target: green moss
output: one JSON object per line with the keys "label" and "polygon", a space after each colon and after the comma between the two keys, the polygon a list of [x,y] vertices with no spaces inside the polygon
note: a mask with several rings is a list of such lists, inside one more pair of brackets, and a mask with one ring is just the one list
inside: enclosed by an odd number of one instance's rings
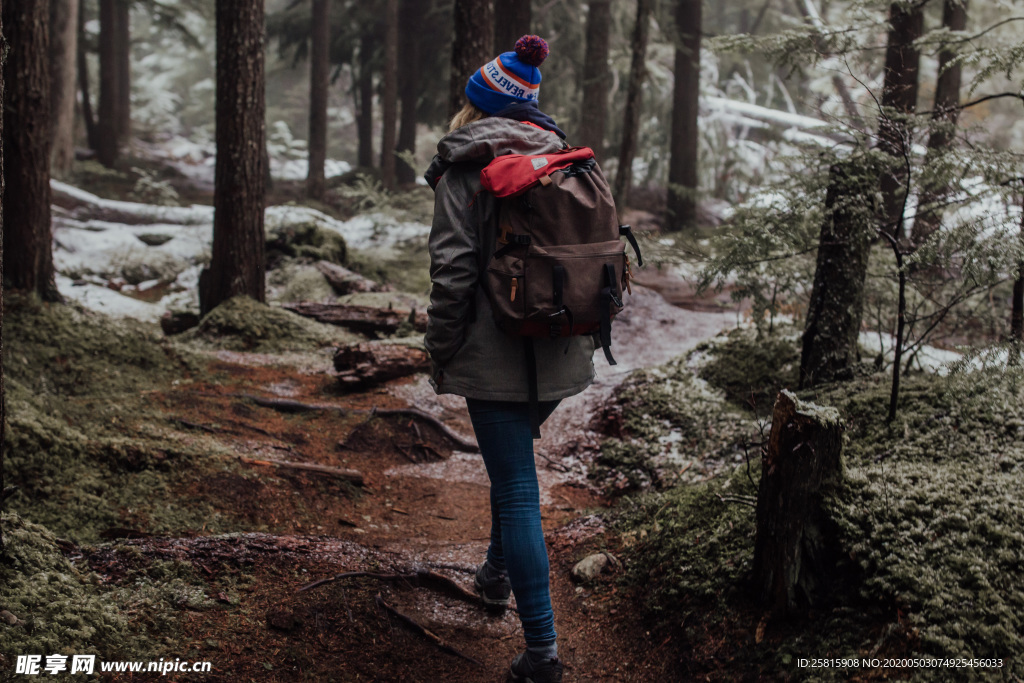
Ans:
{"label": "green moss", "polygon": [[742,467],[727,475],[703,484],[678,486],[664,492],[646,494],[635,499],[614,525],[634,544],[628,565],[628,577],[639,586],[644,586],[645,609],[657,619],[676,618],[684,607],[698,604],[718,610],[725,608],[743,590],[744,580],[752,565],[755,524],[754,509],[749,506],[723,500],[723,496],[748,498],[756,493]]}
{"label": "green moss", "polygon": [[2,518],[6,548],[5,558],[0,563],[0,606],[25,623],[21,625],[0,624],[0,651],[11,663],[18,654],[95,654],[112,659],[121,659],[148,651],[149,647],[140,635],[129,628],[129,620],[121,609],[101,588],[95,574],[80,572],[62,553],[53,534],[44,527],[27,522],[15,514],[4,514]]}
{"label": "green moss", "polygon": [[349,255],[349,260],[346,266],[355,272],[375,281],[387,283],[397,290],[423,296],[428,296],[431,288],[429,255],[424,241],[412,240],[392,248],[382,249],[353,250]]}
{"label": "green moss", "polygon": [[[1024,489],[1024,406],[1019,389],[997,383],[952,385],[948,380],[927,373],[906,376],[901,389],[898,418],[891,426],[885,423],[890,388],[888,375],[879,375],[823,390],[822,397],[836,404],[847,423],[847,482],[833,509],[844,540],[863,581],[858,591],[864,601],[901,606],[920,641],[920,652],[932,656],[1001,657],[1024,646],[1024,518],[1020,513],[1020,491]],[[1014,661],[1009,668],[1018,676],[1024,675],[1024,662]]]}
{"label": "green moss", "polygon": [[[1008,654],[1019,652],[1024,644],[1024,527],[1020,513],[1021,472],[1002,472],[998,467],[972,458],[965,462],[948,462],[941,465],[902,462],[870,464],[849,471],[845,491],[835,503],[834,515],[839,523],[845,546],[863,577],[859,595],[867,602],[889,602],[903,609],[920,642],[921,653],[933,656],[977,658],[1008,658]],[[1024,673],[1024,661],[1009,666],[1018,676]]]}
{"label": "green moss", "polygon": [[247,297],[234,297],[218,306],[203,318],[198,327],[181,335],[184,340],[200,340],[214,343],[218,347],[232,350],[264,352],[309,350],[350,340],[354,337],[340,328],[319,323],[286,310],[259,303]]}
{"label": "green moss", "polygon": [[709,475],[727,463],[742,462],[744,457],[743,443],[752,440],[755,433],[755,424],[727,404],[723,396],[694,375],[682,358],[658,368],[633,372],[617,390],[615,408],[605,415],[605,420],[618,425],[621,436],[604,441],[592,475],[613,490],[624,491],[673,483],[672,474],[685,467],[690,478]]}
{"label": "green moss", "polygon": [[20,382],[35,393],[62,396],[110,395],[137,391],[140,386],[161,382],[189,368],[192,361],[187,351],[165,340],[158,326],[127,319],[113,319],[105,315],[88,311],[76,305],[42,304],[30,298],[9,296],[4,311],[4,349],[5,371],[8,377]]}
{"label": "green moss", "polygon": [[223,468],[223,447],[205,435],[182,435],[171,428],[149,392],[183,381],[199,366],[190,351],[157,335],[157,328],[89,313],[68,305],[40,305],[13,296],[5,313],[5,359],[8,427],[5,446],[7,483],[19,488],[5,505],[25,518],[77,542],[96,542],[106,528],[142,525],[154,533],[176,533],[204,526],[216,532],[222,522],[207,505],[181,499],[177,491],[206,467]]}
{"label": "green moss", "polygon": [[[180,499],[174,490],[192,477],[198,468],[212,466],[223,447],[194,435],[187,444],[157,429],[128,437],[108,433],[108,425],[84,422],[81,429],[69,425],[69,414],[53,415],[39,408],[39,398],[28,396],[24,387],[15,382],[8,383],[8,422],[5,470],[8,483],[20,489],[6,504],[23,516],[77,542],[97,542],[105,529],[145,523],[146,530],[155,533],[178,533],[205,525],[215,532],[222,522],[208,505]],[[125,410],[146,414],[140,398],[138,403],[116,403],[111,414],[122,415]],[[152,419],[163,421],[155,413]]]}
{"label": "green moss", "polygon": [[701,360],[698,374],[710,384],[724,392],[728,399],[737,404],[748,407],[753,405],[762,416],[770,412],[777,392],[784,388],[796,388],[799,378],[799,353],[796,340],[792,334],[783,334],[784,330],[773,335],[758,335],[754,329],[738,328],[724,336],[698,346],[694,353],[705,356]]}
{"label": "green moss", "polygon": [[[873,653],[943,657],[1003,658],[1006,666],[998,675],[1024,676],[1024,662],[1012,658],[1024,642],[1024,520],[1019,511],[1020,491],[1024,488],[1024,402],[1018,387],[990,382],[950,381],[933,375],[915,374],[904,377],[896,423],[885,424],[891,377],[881,373],[800,393],[799,400],[827,406],[825,417],[845,423],[844,484],[826,505],[840,532],[847,592],[835,595],[835,605],[773,634],[760,647],[735,647],[728,655],[741,670],[754,670],[769,678],[794,672],[793,659],[813,653],[819,657],[866,656]],[[749,615],[762,609],[743,589],[751,567],[754,537],[753,509],[746,504],[754,493],[742,466],[703,485],[685,484],[639,498],[617,525],[632,548],[628,560],[629,578],[644,590],[646,611],[656,625],[673,632],[681,627],[687,638],[702,641],[727,638],[729,629],[750,630]],[[661,425],[684,424],[694,411],[690,385],[682,379],[673,385],[662,378],[678,376],[679,362],[639,377],[641,384],[622,392],[624,425],[642,440],[657,439]],[[690,362],[703,374],[701,363],[742,364],[750,346],[734,342],[731,354],[721,347],[692,356]],[[737,415],[720,402],[706,403],[709,424]],[[847,672],[818,670],[795,674],[820,680],[843,680]],[[605,449],[622,458],[622,447],[614,442]],[[911,675],[927,681],[926,670]]]}

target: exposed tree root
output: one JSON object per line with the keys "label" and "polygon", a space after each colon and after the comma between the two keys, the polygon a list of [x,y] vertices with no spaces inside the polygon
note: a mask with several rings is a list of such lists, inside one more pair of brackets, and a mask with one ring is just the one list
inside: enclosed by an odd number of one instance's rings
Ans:
{"label": "exposed tree root", "polygon": [[250,400],[260,406],[287,413],[316,412],[320,411],[337,412],[344,414],[366,414],[370,416],[405,416],[412,417],[427,423],[440,431],[461,449],[472,452],[480,451],[476,442],[464,438],[454,432],[438,419],[423,411],[413,408],[385,409],[374,408],[370,409],[353,409],[327,404],[314,404],[285,399],[263,397],[247,394],[238,394],[237,396]]}
{"label": "exposed tree root", "polygon": [[449,645],[441,638],[424,627],[410,617],[400,612],[385,601],[379,593],[375,597],[376,604],[396,618],[412,630],[417,633],[425,637],[436,645],[441,650],[447,652],[479,666],[484,666],[481,662]]}
{"label": "exposed tree root", "polygon": [[371,578],[377,580],[391,582],[402,582],[415,587],[422,587],[437,591],[476,606],[482,604],[479,596],[467,590],[451,579],[435,572],[424,569],[420,569],[414,572],[403,574],[385,574],[361,571],[343,573],[317,581],[300,588],[295,592],[303,592],[335,581],[352,578]]}

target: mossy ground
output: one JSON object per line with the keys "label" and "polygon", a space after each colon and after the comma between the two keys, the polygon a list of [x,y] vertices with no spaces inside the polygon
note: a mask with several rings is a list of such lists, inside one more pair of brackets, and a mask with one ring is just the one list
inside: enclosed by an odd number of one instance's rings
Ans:
{"label": "mossy ground", "polygon": [[17,617],[19,624],[0,624],[0,670],[12,672],[17,655],[92,654],[103,660],[150,659],[162,652],[173,651],[177,644],[175,622],[181,609],[204,610],[213,606],[190,564],[174,560],[153,561],[137,553],[134,561],[124,562],[130,569],[116,579],[95,573],[77,552],[69,557],[70,543],[61,540],[45,527],[31,523],[16,514],[3,514],[5,552],[0,564],[0,607]]}
{"label": "mossy ground", "polygon": [[234,297],[220,305],[203,317],[198,327],[183,334],[182,339],[186,341],[199,341],[221,349],[267,353],[306,350],[351,342],[361,338],[338,327],[320,323],[283,309],[259,303],[247,297]]}
{"label": "mossy ground", "polygon": [[[722,661],[730,660],[729,671],[758,672],[758,676],[826,680],[869,679],[883,672],[799,670],[794,662],[798,657],[906,656],[1002,658],[1005,668],[973,673],[993,679],[1024,675],[1024,662],[1016,655],[1024,645],[1024,520],[1019,511],[1019,492],[1024,489],[1024,404],[1018,387],[959,383],[931,374],[913,374],[904,378],[898,419],[891,426],[885,423],[890,377],[865,371],[853,381],[799,393],[802,399],[837,408],[847,427],[844,449],[845,485],[830,506],[849,563],[842,567],[849,588],[830,608],[807,614],[793,623],[763,621],[763,611],[746,587],[753,557],[755,489],[743,464],[699,485],[683,484],[655,493],[645,493],[625,507],[618,526],[629,546],[629,580],[646,591],[646,609],[654,627],[687,643],[694,675],[722,676]],[[736,333],[691,357],[691,367],[714,387],[741,399],[734,380],[748,361],[767,347],[750,333]],[[772,352],[757,362],[766,383],[753,389],[762,392],[789,374],[795,347],[788,353]],[[887,675],[928,680],[934,670],[889,671]],[[693,412],[689,405],[674,404],[683,417]],[[662,415],[664,426],[683,418]],[[683,366],[679,360],[665,372],[678,372]],[[728,414],[727,404],[711,402]],[[756,481],[760,464],[751,473]]]}

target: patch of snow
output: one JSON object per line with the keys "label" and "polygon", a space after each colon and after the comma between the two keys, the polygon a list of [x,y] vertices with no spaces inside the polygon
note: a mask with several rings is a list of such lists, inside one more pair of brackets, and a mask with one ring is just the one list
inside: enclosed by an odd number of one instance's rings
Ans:
{"label": "patch of snow", "polygon": [[[925,345],[917,353],[915,363],[924,370],[934,372],[940,375],[948,375],[949,365],[961,359],[963,354],[956,351],[941,349],[931,346]],[[891,364],[894,356],[895,337],[887,333],[865,331],[860,333],[859,340],[860,346],[873,355],[881,353],[886,361]],[[900,362],[906,363],[908,357],[905,348]]]}
{"label": "patch of snow", "polygon": [[88,283],[77,285],[70,278],[57,274],[56,279],[57,288],[63,297],[77,302],[91,310],[101,312],[116,318],[131,318],[148,322],[157,322],[166,310],[163,306],[142,301],[122,294],[105,286]]}
{"label": "patch of snow", "polygon": [[[273,158],[271,162],[271,174],[274,179],[298,181],[307,179],[308,174],[308,159],[279,159]],[[350,163],[343,161],[328,159],[325,163],[325,178],[331,178],[343,175],[353,169]]]}

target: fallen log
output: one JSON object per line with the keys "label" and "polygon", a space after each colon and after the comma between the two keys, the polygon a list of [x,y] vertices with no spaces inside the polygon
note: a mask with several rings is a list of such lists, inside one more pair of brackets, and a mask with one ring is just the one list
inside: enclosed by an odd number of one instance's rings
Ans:
{"label": "fallen log", "polygon": [[756,531],[754,561],[754,581],[760,597],[774,614],[783,615],[820,604],[828,598],[835,579],[839,553],[837,531],[824,506],[825,499],[841,484],[842,424],[837,410],[801,402],[789,391],[781,391],[775,403],[768,446],[762,462],[762,473],[756,504]]}
{"label": "fallen log", "polygon": [[316,267],[324,276],[336,294],[343,295],[354,293],[390,291],[390,286],[378,283],[332,262],[322,260],[317,262]]}
{"label": "fallen log", "polygon": [[256,459],[239,456],[240,461],[247,464],[269,466],[285,469],[291,469],[329,475],[345,480],[357,486],[362,486],[364,482],[364,477],[362,473],[356,470],[337,468],[323,465],[264,459]]}
{"label": "fallen log", "polygon": [[427,354],[424,350],[399,344],[367,342],[338,348],[334,357],[335,376],[341,385],[347,389],[356,390],[381,384],[391,380],[430,370],[430,362]]}
{"label": "fallen log", "polygon": [[427,317],[425,313],[346,304],[326,304],[309,302],[283,304],[282,307],[300,315],[311,318],[323,323],[340,326],[366,335],[393,335],[404,321],[409,320],[417,332],[426,332]]}

